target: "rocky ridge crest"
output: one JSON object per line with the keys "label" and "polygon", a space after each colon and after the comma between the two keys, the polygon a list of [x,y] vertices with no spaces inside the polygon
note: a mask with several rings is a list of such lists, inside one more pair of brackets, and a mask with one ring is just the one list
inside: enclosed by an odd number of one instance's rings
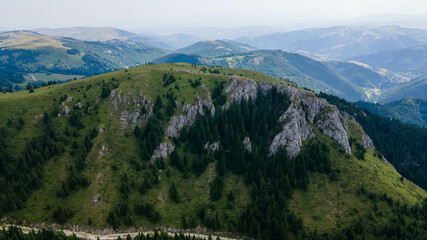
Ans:
{"label": "rocky ridge crest", "polygon": [[340,113],[336,106],[331,105],[324,99],[317,98],[313,93],[293,87],[265,82],[256,82],[250,79],[238,78],[231,78],[225,92],[229,95],[229,101],[239,101],[243,99],[255,98],[259,89],[265,94],[274,87],[280,92],[286,93],[290,98],[292,102],[284,114],[280,117],[279,121],[283,126],[283,131],[276,135],[270,147],[270,155],[274,155],[281,146],[286,147],[289,156],[294,157],[299,154],[303,141],[315,136],[310,124],[314,124],[326,135],[334,139],[344,148],[345,152],[351,154],[351,150],[348,139],[349,135],[348,128],[345,118]]}

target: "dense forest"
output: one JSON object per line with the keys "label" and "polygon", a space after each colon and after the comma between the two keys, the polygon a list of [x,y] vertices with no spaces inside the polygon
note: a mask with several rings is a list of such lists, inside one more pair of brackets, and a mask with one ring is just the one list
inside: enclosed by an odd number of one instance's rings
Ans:
{"label": "dense forest", "polygon": [[332,95],[321,92],[318,96],[324,98],[330,103],[337,106],[340,110],[346,112],[354,117],[372,139],[375,146],[396,169],[401,174],[423,188],[427,190],[427,129],[413,125],[402,123],[402,122],[365,111],[360,107]]}

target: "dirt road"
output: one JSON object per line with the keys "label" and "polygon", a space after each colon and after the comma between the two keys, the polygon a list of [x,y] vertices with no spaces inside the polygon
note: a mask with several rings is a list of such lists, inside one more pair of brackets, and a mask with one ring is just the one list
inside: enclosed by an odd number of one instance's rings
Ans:
{"label": "dirt road", "polygon": [[[90,240],[97,240],[98,238],[101,240],[116,240],[119,236],[123,239],[127,239],[126,238],[128,234],[133,238],[139,234],[140,233],[145,234],[143,235],[149,234],[151,235],[155,233],[152,231],[143,232],[121,233],[102,235],[93,234],[84,232],[76,232],[68,230],[57,230],[64,232],[65,235],[69,236],[75,234],[78,238]],[[25,233],[27,233],[33,230],[37,231],[40,229],[25,227],[26,226],[13,225],[13,226],[19,227]],[[185,233],[185,235],[194,236],[197,238],[206,239],[208,239],[208,235],[193,233]],[[221,240],[236,240],[238,239],[232,238],[220,237]],[[7,229],[12,225],[8,224],[2,226],[6,228]],[[212,235],[212,239],[216,240],[217,236],[216,235]],[[176,234],[168,232],[168,235],[173,236]]]}

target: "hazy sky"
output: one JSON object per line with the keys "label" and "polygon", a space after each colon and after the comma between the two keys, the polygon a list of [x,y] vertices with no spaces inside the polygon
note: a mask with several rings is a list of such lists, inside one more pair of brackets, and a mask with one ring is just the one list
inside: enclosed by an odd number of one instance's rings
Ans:
{"label": "hazy sky", "polygon": [[101,26],[109,26],[127,29],[141,29],[165,27],[232,27],[254,25],[271,25],[278,26],[284,23],[302,21],[306,21],[310,18],[321,18],[334,19],[349,18],[367,15],[388,14],[403,14],[408,15],[427,14],[427,0],[421,0],[208,0],[76,0],[0,0],[0,29],[29,29],[41,27]]}

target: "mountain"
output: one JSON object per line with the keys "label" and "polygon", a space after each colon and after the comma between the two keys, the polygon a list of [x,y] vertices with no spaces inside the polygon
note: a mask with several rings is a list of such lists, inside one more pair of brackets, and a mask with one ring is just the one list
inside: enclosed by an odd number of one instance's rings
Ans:
{"label": "mountain", "polygon": [[427,127],[427,99],[409,99],[403,99],[396,101],[391,102],[383,105],[365,102],[356,102],[356,105],[368,110],[373,113],[392,118],[397,119],[403,122],[414,124],[424,127]]}
{"label": "mountain", "polygon": [[312,28],[288,32],[282,32],[264,35],[251,38],[240,38],[235,40],[249,44],[260,49],[280,49],[285,51],[298,52],[313,57],[323,59],[349,60],[353,57],[388,50],[394,50],[427,44],[427,30],[404,28],[397,26],[386,26],[374,28],[343,26],[337,26],[325,28]]}
{"label": "mountain", "polygon": [[427,130],[377,116],[340,99],[324,94],[317,95],[287,82],[258,72],[233,68],[200,66],[188,64],[150,64],[59,84],[55,84],[28,91],[0,94],[0,215],[6,222],[60,228],[71,228],[107,234],[114,231],[134,231],[151,230],[157,227],[240,238],[279,239],[295,238],[322,239],[393,238],[421,239],[425,236],[424,221],[427,193],[411,181],[426,187],[426,142]]}
{"label": "mountain", "polygon": [[[54,37],[42,35],[33,32],[25,31],[15,31],[0,34],[0,70],[24,75],[32,74],[32,77],[22,84],[16,86],[16,82],[13,78],[0,87],[5,87],[13,85],[14,89],[18,90],[24,88],[27,82],[36,83],[36,81],[63,80],[78,78],[85,76],[90,76],[113,70],[144,64],[168,53],[164,50],[151,47],[143,43],[132,42],[125,40],[113,40],[101,42],[80,41],[69,38]],[[52,79],[52,74],[61,74],[55,75],[58,79]]]}
{"label": "mountain", "polygon": [[243,44],[227,40],[205,40],[207,41],[202,41],[180,49],[179,49],[174,52],[184,54],[197,55],[207,57],[221,56],[230,55],[235,54],[233,53],[247,52],[255,50],[256,49],[246,44]]}
{"label": "mountain", "polygon": [[156,38],[160,40],[159,41],[163,42],[172,49],[174,50],[185,47],[198,42],[202,40],[202,39],[196,36],[194,36],[190,34],[180,33],[176,33],[178,34],[160,35],[156,36]]}
{"label": "mountain", "polygon": [[142,35],[119,29],[110,27],[72,27],[68,28],[44,28],[34,29],[33,31],[40,34],[44,35],[71,38],[84,41],[99,41],[120,40],[124,40],[144,43],[153,47],[167,49],[172,49],[172,47],[155,36],[147,35],[146,34]]}
{"label": "mountain", "polygon": [[368,55],[354,57],[354,60],[362,62],[373,66],[387,69],[392,71],[404,73],[421,74],[427,74],[427,45],[419,46],[401,49],[395,50],[382,51]]}
{"label": "mountain", "polygon": [[303,56],[298,54],[289,53],[281,51],[260,50],[243,53],[238,53],[231,55],[204,58],[196,55],[189,55],[185,56],[181,54],[173,54],[169,56],[162,57],[153,61],[155,63],[180,62],[188,62],[192,64],[205,64],[209,65],[247,69],[259,71],[271,76],[281,78],[287,78],[303,87],[307,87],[314,90],[321,91],[331,92],[336,95],[341,96],[346,96],[352,100],[361,99],[362,94],[354,90],[350,83],[344,81],[334,72],[322,63]]}
{"label": "mountain", "polygon": [[410,81],[394,87],[387,89],[381,94],[382,96],[379,100],[380,102],[385,103],[401,99],[408,98],[414,98],[427,99],[427,76],[422,76],[411,80]]}
{"label": "mountain", "polygon": [[102,41],[115,40],[113,39],[120,40],[129,40],[132,38],[137,38],[138,36],[137,34],[133,33],[123,30],[115,28],[109,27],[73,27],[69,28],[43,28],[35,29],[32,31],[45,35],[52,36],[65,37],[72,38],[85,41]]}
{"label": "mountain", "polygon": [[248,69],[262,72],[274,77],[289,79],[300,86],[312,89],[316,91],[330,92],[335,95],[346,98],[348,100],[353,101],[370,99],[376,92],[375,90],[381,88],[387,88],[398,85],[397,81],[402,79],[390,74],[386,75],[374,69],[349,62],[323,62],[317,61],[299,54],[268,50],[257,50],[248,52],[232,54],[223,56],[203,57],[197,55],[175,54],[171,54],[152,61],[156,63],[186,62],[198,65],[208,65],[230,67]]}

